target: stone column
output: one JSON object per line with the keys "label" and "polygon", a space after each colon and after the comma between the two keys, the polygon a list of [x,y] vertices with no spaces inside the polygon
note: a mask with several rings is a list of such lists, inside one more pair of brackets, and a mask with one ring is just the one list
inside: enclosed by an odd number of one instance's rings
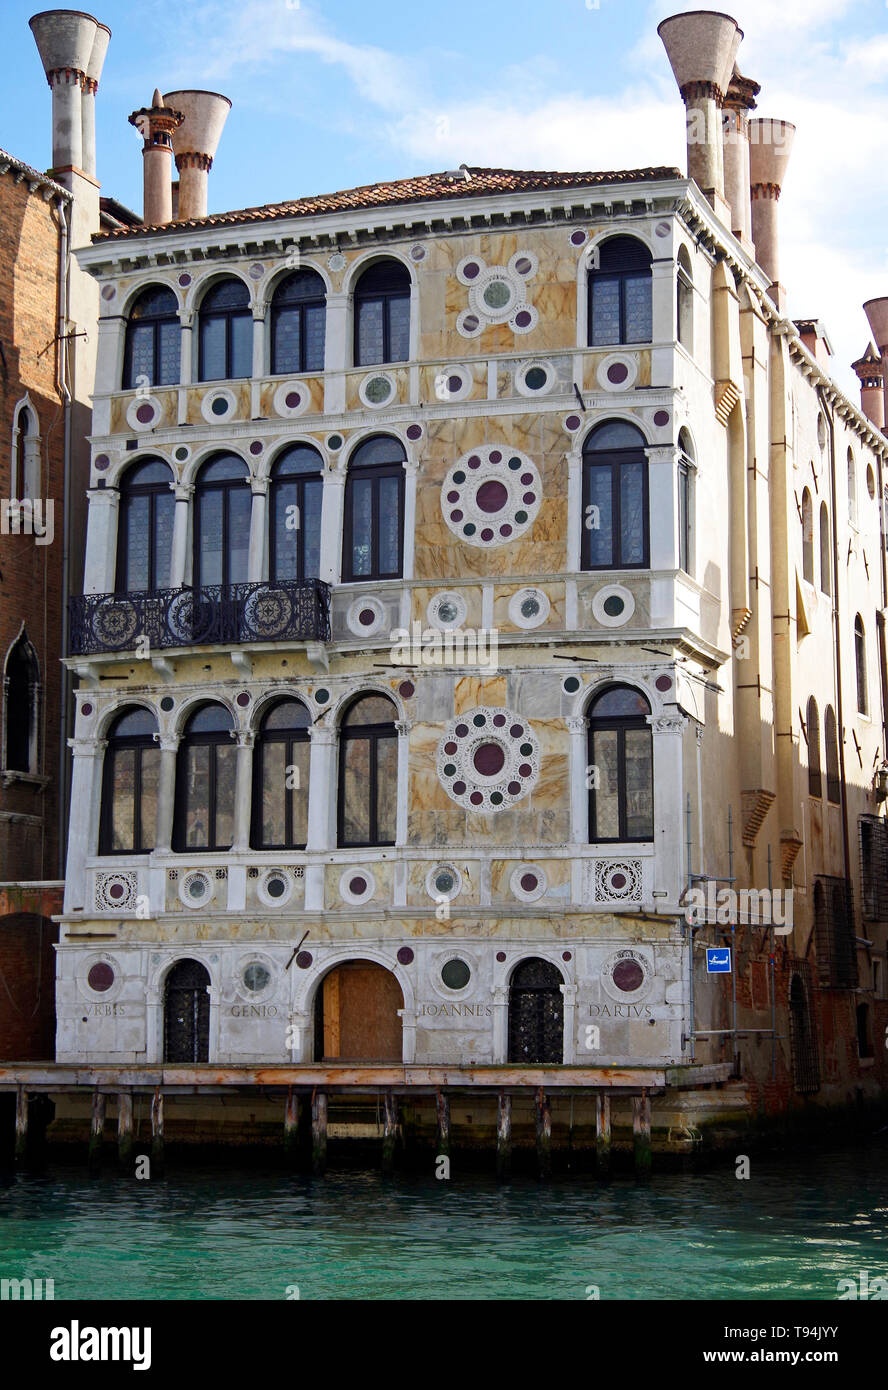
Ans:
{"label": "stone column", "polygon": [[119,506],[119,491],[115,488],[95,488],[88,491],[88,512],[84,579],[84,594],[107,594],[113,592],[115,584]]}
{"label": "stone column", "polygon": [[162,853],[169,853],[171,849],[174,817],[176,770],[177,762],[178,740],[173,737],[166,737],[155,735],[160,747],[160,767],[158,789],[157,825],[155,849]]}
{"label": "stone column", "polygon": [[253,380],[257,380],[265,375],[266,371],[265,361],[267,301],[255,301],[252,308],[253,316],[252,369]]}
{"label": "stone column", "polygon": [[232,852],[246,852],[249,848],[252,789],[252,763],[254,735],[252,730],[237,731],[237,751],[235,797],[234,838],[231,848]]}
{"label": "stone column", "polygon": [[346,393],[345,370],[351,362],[351,351],[348,339],[349,317],[349,295],[342,293],[328,293],[326,300],[325,348],[325,413],[329,415],[342,413],[345,409]]}
{"label": "stone column", "polygon": [[332,470],[324,474],[321,522],[320,579],[331,584],[338,584],[341,571],[344,493],[346,475],[344,471]]}
{"label": "stone column", "polygon": [[407,844],[408,822],[409,746],[409,732],[413,726],[411,722],[404,720],[398,720],[395,725],[398,735],[397,780],[396,845],[401,846]]}
{"label": "stone column", "polygon": [[[568,716],[566,720],[570,735],[569,769],[570,785],[570,841],[575,846],[586,846],[589,842],[589,788],[587,784],[588,744],[588,719],[584,716]],[[574,855],[571,861],[572,888],[571,899],[572,903],[580,903],[582,896],[582,879],[583,861]]]}
{"label": "stone column", "polygon": [[72,764],[71,805],[77,811],[70,817],[64,911],[86,908],[85,860],[97,852],[102,764],[107,741],[102,739],[94,740],[73,738],[67,741],[73,755]]}
{"label": "stone column", "polygon": [[[655,856],[653,863],[657,882],[650,886],[668,891],[671,899],[678,899],[684,884],[683,814],[685,794],[683,771],[683,734],[690,720],[680,714],[647,717],[647,721],[652,728]],[[647,898],[650,890],[646,883],[644,891]]]}
{"label": "stone column", "polygon": [[181,327],[180,342],[180,372],[179,377],[181,386],[189,386],[193,380],[193,342],[192,338],[194,318],[193,311],[182,310],[179,315]]}
{"label": "stone column", "polygon": [[335,808],[335,757],[336,729],[315,724],[310,729],[309,799],[307,851],[328,850],[336,845],[333,832],[333,812]]}
{"label": "stone column", "polygon": [[405,579],[412,579],[414,575],[414,567],[416,508],[418,462],[408,460],[404,462],[405,482],[403,528],[403,555],[402,574]]}
{"label": "stone column", "polygon": [[195,490],[193,485],[182,483],[174,485],[175,505],[170,572],[170,589],[180,589],[190,580],[190,569],[188,552],[190,505]]}
{"label": "stone column", "polygon": [[493,1027],[492,1050],[492,1064],[503,1064],[507,1061],[508,1043],[508,1013],[509,993],[508,986],[504,984],[492,988]]}
{"label": "stone column", "polygon": [[579,986],[571,984],[562,984],[560,988],[563,998],[563,1064],[568,1065],[575,1064],[577,1060],[576,1013],[576,1000]]}
{"label": "stone column", "polygon": [[582,514],[582,454],[578,451],[572,451],[565,456],[568,464],[568,493],[567,548],[567,572],[578,572],[581,567],[582,542],[585,526],[585,518]]}
{"label": "stone column", "polygon": [[252,477],[250,481],[252,500],[248,563],[248,578],[250,582],[257,582],[267,578],[267,505],[268,479]]}
{"label": "stone column", "polygon": [[677,483],[678,449],[670,445],[666,446],[650,447],[646,450],[648,459],[650,538],[650,570],[672,570],[678,568]]}

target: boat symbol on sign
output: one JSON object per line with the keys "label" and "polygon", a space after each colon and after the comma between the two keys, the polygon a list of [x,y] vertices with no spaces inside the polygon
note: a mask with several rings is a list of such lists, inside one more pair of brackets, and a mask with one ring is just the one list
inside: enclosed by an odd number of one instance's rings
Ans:
{"label": "boat symbol on sign", "polygon": [[707,948],[707,973],[731,973],[731,948]]}

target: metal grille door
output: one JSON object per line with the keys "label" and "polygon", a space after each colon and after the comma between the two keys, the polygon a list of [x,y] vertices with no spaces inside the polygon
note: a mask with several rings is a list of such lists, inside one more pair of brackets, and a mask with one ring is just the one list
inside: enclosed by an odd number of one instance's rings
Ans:
{"label": "metal grille door", "polygon": [[518,965],[512,976],[509,999],[509,1061],[519,1063],[540,1063],[561,1064],[563,1060],[563,997],[561,992],[562,978],[556,967],[539,958],[531,958]]}
{"label": "metal grille door", "polygon": [[210,982],[206,969],[198,962],[186,959],[174,966],[167,977],[164,1001],[164,1061],[178,1063],[199,1063],[208,1061],[210,1003],[208,989]]}

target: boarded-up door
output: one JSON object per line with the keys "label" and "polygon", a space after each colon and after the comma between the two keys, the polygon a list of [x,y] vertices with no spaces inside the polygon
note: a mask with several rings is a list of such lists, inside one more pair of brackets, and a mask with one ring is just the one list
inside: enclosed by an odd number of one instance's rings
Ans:
{"label": "boarded-up door", "polygon": [[316,1005],[316,1055],[328,1060],[376,1062],[402,1060],[402,1021],[397,1011],[403,1008],[403,996],[395,976],[379,965],[361,960],[343,963],[326,976],[318,993]]}

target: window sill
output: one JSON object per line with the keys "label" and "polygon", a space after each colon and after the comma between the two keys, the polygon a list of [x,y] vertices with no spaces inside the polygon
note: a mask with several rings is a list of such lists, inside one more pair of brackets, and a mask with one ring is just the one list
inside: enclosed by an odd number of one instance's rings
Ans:
{"label": "window sill", "polygon": [[42,791],[48,786],[52,779],[50,777],[13,770],[4,769],[0,774],[0,781],[4,790],[18,782]]}

